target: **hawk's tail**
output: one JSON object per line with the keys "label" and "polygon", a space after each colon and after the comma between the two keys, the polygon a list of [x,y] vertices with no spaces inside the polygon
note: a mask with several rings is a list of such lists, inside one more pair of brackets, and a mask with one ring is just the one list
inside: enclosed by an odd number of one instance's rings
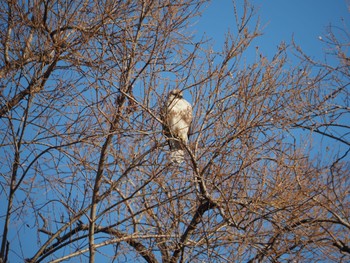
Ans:
{"label": "hawk's tail", "polygon": [[180,150],[175,150],[171,151],[170,155],[171,159],[172,162],[180,164],[183,162],[184,162],[184,152],[181,148]]}
{"label": "hawk's tail", "polygon": [[184,161],[184,152],[183,147],[180,141],[175,139],[171,139],[170,141],[169,139],[170,157],[172,162],[180,164],[181,163]]}

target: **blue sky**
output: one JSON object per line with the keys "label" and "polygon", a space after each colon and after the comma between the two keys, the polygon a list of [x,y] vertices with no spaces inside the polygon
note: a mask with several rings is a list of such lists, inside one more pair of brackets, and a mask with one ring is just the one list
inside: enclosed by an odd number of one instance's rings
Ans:
{"label": "blue sky", "polygon": [[[304,52],[315,60],[323,61],[327,47],[318,37],[322,37],[324,40],[327,33],[327,27],[330,25],[344,28],[344,24],[348,26],[348,31],[350,31],[350,0],[251,0],[250,2],[255,8],[256,18],[260,18],[260,27],[262,35],[252,42],[252,47],[246,51],[243,57],[248,63],[252,63],[256,54],[255,47],[259,47],[259,52],[270,59],[276,54],[277,46],[283,41],[287,44],[291,43],[293,37],[296,44],[300,46]],[[235,19],[233,15],[233,5],[231,0],[214,0],[205,10],[196,25],[195,29],[199,37],[204,34],[215,42],[215,48],[218,52],[223,46],[225,33],[230,29],[235,32]],[[334,150],[343,149],[339,152],[345,152],[348,148],[340,145],[335,141],[314,133],[314,150],[319,152],[331,145]],[[244,0],[237,0],[238,9],[243,4]],[[289,59],[291,63],[297,62],[291,55]],[[253,29],[254,23],[248,24],[250,29]],[[329,59],[328,64],[335,60]],[[322,158],[328,159],[324,155]],[[299,136],[303,137],[304,133]]]}
{"label": "blue sky", "polygon": [[[318,37],[325,34],[325,27],[330,24],[341,26],[343,18],[349,25],[350,19],[349,11],[346,0],[252,0],[251,3],[255,6],[256,16],[260,16],[260,23],[263,35],[254,42],[254,46],[259,46],[259,50],[265,55],[272,56],[276,50],[277,45],[282,41],[290,44],[293,34],[296,43],[302,47],[306,52],[312,56],[322,56],[323,47],[321,42]],[[206,36],[214,38],[218,49],[222,45],[224,33],[230,28],[235,28],[235,21],[233,15],[233,5],[231,0],[214,0],[204,12],[197,26],[198,33],[206,32]],[[238,0],[237,3],[243,3],[243,0]]]}

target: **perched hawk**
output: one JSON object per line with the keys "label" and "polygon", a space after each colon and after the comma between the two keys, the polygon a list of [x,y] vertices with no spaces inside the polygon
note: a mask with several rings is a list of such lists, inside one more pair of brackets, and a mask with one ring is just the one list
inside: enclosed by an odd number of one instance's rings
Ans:
{"label": "perched hawk", "polygon": [[163,128],[165,136],[167,136],[171,153],[171,160],[174,162],[179,163],[183,162],[184,158],[184,154],[183,145],[188,143],[188,135],[190,126],[192,119],[192,107],[189,102],[183,99],[183,95],[182,91],[178,89],[174,89],[169,93],[163,114],[164,127]]}

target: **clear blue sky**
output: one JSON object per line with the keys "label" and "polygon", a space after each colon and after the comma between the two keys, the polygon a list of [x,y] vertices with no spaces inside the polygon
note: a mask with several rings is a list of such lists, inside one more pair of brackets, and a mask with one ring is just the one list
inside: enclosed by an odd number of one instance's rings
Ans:
{"label": "clear blue sky", "polygon": [[[265,55],[272,56],[276,50],[277,45],[282,41],[290,43],[293,35],[296,42],[309,54],[313,56],[318,56],[322,54],[323,47],[318,37],[325,34],[325,27],[331,24],[341,26],[343,18],[349,26],[350,16],[347,1],[350,5],[350,1],[344,0],[252,0],[251,2],[256,8],[256,16],[260,16],[260,23],[263,35],[252,44],[259,46],[259,50]],[[228,28],[234,29],[235,21],[233,15],[233,5],[231,0],[214,0],[204,12],[197,26],[198,33],[206,32],[206,36],[214,38],[216,43],[216,48],[221,48],[223,41],[223,37]],[[237,3],[243,3],[243,0],[238,0]]]}

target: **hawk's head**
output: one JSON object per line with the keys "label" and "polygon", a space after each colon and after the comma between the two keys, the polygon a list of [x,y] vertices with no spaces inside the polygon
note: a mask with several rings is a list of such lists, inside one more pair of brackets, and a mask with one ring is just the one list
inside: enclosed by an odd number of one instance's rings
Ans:
{"label": "hawk's head", "polygon": [[176,98],[181,98],[179,99],[183,98],[183,94],[181,90],[176,88],[177,89],[175,89],[171,91],[170,92],[169,96],[174,96]]}

